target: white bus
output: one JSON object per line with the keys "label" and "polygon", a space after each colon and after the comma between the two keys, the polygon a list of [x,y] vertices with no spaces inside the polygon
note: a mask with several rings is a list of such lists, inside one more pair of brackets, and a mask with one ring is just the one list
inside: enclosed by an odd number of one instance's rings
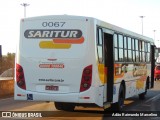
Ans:
{"label": "white bus", "polygon": [[17,100],[40,101],[54,101],[55,107],[59,110],[68,110],[66,111],[74,110],[75,106],[84,106],[95,105],[101,107],[105,110],[110,107],[114,110],[121,110],[124,104],[124,100],[138,94],[140,99],[144,99],[147,89],[154,87],[154,45],[152,39],[135,33],[97,19],[88,17],[62,15],[58,16],[46,16],[21,19],[20,32],[20,38],[17,50],[16,58],[15,81],[15,90],[14,99]]}

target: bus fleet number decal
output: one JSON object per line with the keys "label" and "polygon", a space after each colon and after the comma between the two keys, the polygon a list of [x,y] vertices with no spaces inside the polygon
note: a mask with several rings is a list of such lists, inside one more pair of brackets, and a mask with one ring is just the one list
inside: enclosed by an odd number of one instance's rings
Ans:
{"label": "bus fleet number decal", "polygon": [[42,22],[42,26],[45,27],[63,27],[64,26],[66,22]]}

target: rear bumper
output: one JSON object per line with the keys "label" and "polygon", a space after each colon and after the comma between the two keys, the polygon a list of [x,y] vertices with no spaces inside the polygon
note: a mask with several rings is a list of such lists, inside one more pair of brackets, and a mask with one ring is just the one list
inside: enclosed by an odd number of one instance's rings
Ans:
{"label": "rear bumper", "polygon": [[26,91],[26,95],[25,93],[23,98],[23,96],[16,96],[16,95],[15,93],[15,100],[23,100],[38,101],[50,101],[65,102],[77,102],[78,100],[78,94],[74,93],[66,94],[48,94],[44,93],[30,92]]}
{"label": "rear bumper", "polygon": [[34,92],[23,90],[16,86],[15,90],[14,99],[17,100],[21,100],[38,101],[48,101],[61,102],[78,103],[93,103],[98,105],[101,106],[99,102],[101,101],[97,101],[96,97],[97,98],[99,99],[100,96],[97,95],[99,95],[98,92],[99,87],[92,87],[88,90],[80,93],[71,93],[59,94],[43,93],[38,92]]}

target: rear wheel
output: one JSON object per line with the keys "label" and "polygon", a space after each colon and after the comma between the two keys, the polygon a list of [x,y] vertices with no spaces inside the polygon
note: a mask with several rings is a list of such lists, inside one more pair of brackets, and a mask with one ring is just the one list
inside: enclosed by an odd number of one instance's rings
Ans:
{"label": "rear wheel", "polygon": [[110,108],[104,110],[107,112],[108,111],[115,111],[113,112],[117,111],[117,112],[121,111],[124,105],[125,94],[125,90],[123,85],[121,85],[119,90],[118,101],[118,102],[112,104]]}
{"label": "rear wheel", "polygon": [[148,83],[147,85],[148,81],[147,81],[146,83],[145,92],[144,92],[140,94],[139,93],[139,98],[140,100],[144,100],[147,93]]}
{"label": "rear wheel", "polygon": [[119,93],[118,102],[113,104],[112,106],[115,111],[121,111],[124,105],[125,94],[125,90],[123,85],[121,85],[119,91]]}
{"label": "rear wheel", "polygon": [[71,111],[73,111],[75,107],[76,106],[71,103],[66,103],[60,102],[56,102],[54,103],[57,110]]}

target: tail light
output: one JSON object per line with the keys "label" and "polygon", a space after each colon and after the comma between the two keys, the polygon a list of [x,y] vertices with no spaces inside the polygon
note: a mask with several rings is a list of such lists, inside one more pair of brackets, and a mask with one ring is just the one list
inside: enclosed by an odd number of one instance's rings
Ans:
{"label": "tail light", "polygon": [[25,81],[24,72],[22,66],[21,66],[18,64],[16,64],[16,81],[18,86],[23,89],[26,90],[26,86]]}
{"label": "tail light", "polygon": [[90,66],[85,67],[83,71],[81,80],[80,91],[81,92],[88,90],[90,88],[92,80],[92,65],[88,65]]}

